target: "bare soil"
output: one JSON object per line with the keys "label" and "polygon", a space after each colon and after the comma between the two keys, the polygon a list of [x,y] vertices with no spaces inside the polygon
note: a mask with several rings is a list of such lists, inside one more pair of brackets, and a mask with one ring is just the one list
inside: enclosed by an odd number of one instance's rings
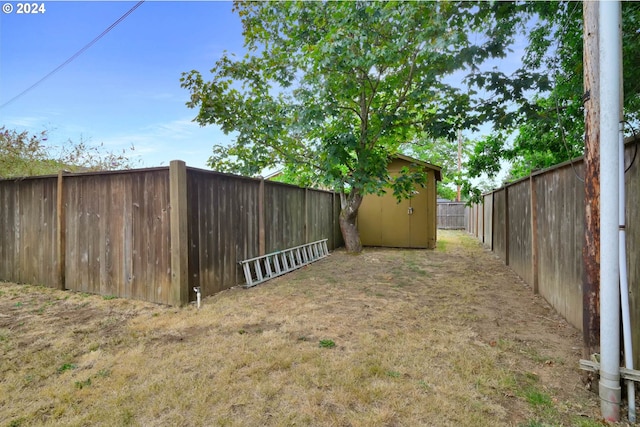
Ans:
{"label": "bare soil", "polygon": [[440,232],[437,250],[366,248],[361,255],[349,255],[339,250],[309,266],[250,289],[236,288],[204,299],[202,307],[173,308],[141,302],[60,291],[34,286],[0,283],[0,426],[63,425],[404,426],[600,426],[598,397],[583,384],[578,362],[581,357],[581,336],[540,297],[480,244],[462,232]]}

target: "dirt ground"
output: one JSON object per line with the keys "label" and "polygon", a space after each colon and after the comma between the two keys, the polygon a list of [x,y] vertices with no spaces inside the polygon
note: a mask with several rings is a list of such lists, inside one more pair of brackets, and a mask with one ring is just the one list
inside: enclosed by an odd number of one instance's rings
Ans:
{"label": "dirt ground", "polygon": [[325,259],[251,289],[236,288],[205,299],[202,307],[171,308],[142,302],[51,290],[41,287],[0,283],[0,426],[45,425],[171,425],[448,426],[601,426],[597,394],[586,390],[578,364],[581,354],[581,335],[514,274],[480,244],[462,232],[440,231],[437,250],[415,250],[368,248],[358,256],[338,250]]}

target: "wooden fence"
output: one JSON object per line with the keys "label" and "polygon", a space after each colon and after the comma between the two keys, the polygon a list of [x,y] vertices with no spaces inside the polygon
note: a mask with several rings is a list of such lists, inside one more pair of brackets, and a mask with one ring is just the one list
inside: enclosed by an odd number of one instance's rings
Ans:
{"label": "wooden fence", "polygon": [[242,283],[243,277],[237,261],[327,237],[330,250],[342,245],[338,219],[340,204],[338,196],[329,192],[301,188],[285,184],[189,168],[183,162],[173,161],[170,167],[99,173],[73,174],[0,181],[0,280],[43,285],[55,288],[144,300],[163,304],[182,305],[195,298],[193,287],[200,286],[204,297]]}
{"label": "wooden fence", "polygon": [[[584,218],[585,206],[584,185],[580,178],[584,176],[582,158],[536,173],[529,177],[508,185],[484,196],[484,203],[467,208],[466,230],[475,236],[498,256],[575,327],[582,330],[583,300],[582,286],[583,278],[582,252],[584,241]],[[640,361],[640,265],[637,261],[640,255],[640,155],[636,156],[636,143],[628,143],[626,148],[625,163],[627,167],[635,160],[625,175],[626,189],[626,226],[627,260],[635,363]]]}
{"label": "wooden fence", "polygon": [[465,212],[466,202],[438,202],[437,207],[437,225],[438,229],[465,229]]}

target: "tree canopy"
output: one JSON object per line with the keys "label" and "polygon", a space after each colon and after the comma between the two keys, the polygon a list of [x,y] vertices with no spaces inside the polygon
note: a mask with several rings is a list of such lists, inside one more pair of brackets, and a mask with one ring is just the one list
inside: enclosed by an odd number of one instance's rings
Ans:
{"label": "tree canopy", "polygon": [[[412,141],[402,144],[401,149],[403,153],[415,158],[441,167],[442,177],[442,181],[438,182],[437,192],[438,197],[450,200],[455,200],[457,196],[456,186],[463,184],[464,172],[458,170],[458,152],[459,144],[457,139],[441,138],[435,139],[425,134],[419,136]],[[461,166],[465,164],[469,154],[470,142],[460,136],[461,159]]]}
{"label": "tree canopy", "polygon": [[[468,164],[470,177],[486,173],[492,177],[500,168],[500,160],[507,160],[512,164],[508,179],[515,179],[529,175],[532,170],[545,168],[582,155],[584,148],[584,119],[583,98],[584,94],[583,71],[583,11],[581,2],[532,2],[517,11],[514,18],[526,24],[519,27],[526,30],[519,35],[528,41],[523,58],[523,66],[512,76],[501,75],[497,80],[501,81],[491,93],[494,99],[499,99],[496,111],[504,110],[506,105],[511,104],[508,120],[498,122],[494,133],[478,141]],[[640,116],[640,57],[636,54],[640,46],[640,2],[622,2],[623,32],[624,111],[627,122],[636,127]],[[504,88],[510,91],[512,82],[526,74],[537,94],[505,95]],[[511,134],[516,135],[511,144],[507,142]],[[467,185],[467,190],[471,191],[473,186]]]}
{"label": "tree canopy", "polygon": [[242,19],[247,54],[239,58],[227,52],[215,63],[208,81],[199,71],[184,72],[181,83],[192,95],[188,107],[199,109],[195,120],[202,125],[216,124],[226,133],[234,133],[235,141],[230,145],[216,144],[208,164],[218,170],[253,175],[268,167],[283,165],[292,173],[341,192],[342,206],[340,224],[348,251],[360,251],[362,247],[354,224],[363,195],[391,190],[398,197],[409,197],[414,186],[424,184],[425,175],[407,170],[399,177],[389,177],[386,168],[391,157],[399,152],[401,145],[424,133],[454,139],[458,127],[475,126],[483,117],[468,113],[475,93],[447,84],[446,77],[457,71],[473,69],[488,59],[505,56],[516,24],[501,19],[516,5],[498,2],[355,2],[236,2],[233,7]]}

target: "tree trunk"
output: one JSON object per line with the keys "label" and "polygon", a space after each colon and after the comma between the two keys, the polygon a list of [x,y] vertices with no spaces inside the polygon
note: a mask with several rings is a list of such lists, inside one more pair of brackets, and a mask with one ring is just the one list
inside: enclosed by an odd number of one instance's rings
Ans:
{"label": "tree trunk", "polygon": [[363,198],[359,191],[353,188],[348,195],[343,193],[340,194],[341,198],[341,210],[339,218],[340,227],[347,252],[352,253],[360,253],[362,250],[362,245],[356,223],[357,214]]}

